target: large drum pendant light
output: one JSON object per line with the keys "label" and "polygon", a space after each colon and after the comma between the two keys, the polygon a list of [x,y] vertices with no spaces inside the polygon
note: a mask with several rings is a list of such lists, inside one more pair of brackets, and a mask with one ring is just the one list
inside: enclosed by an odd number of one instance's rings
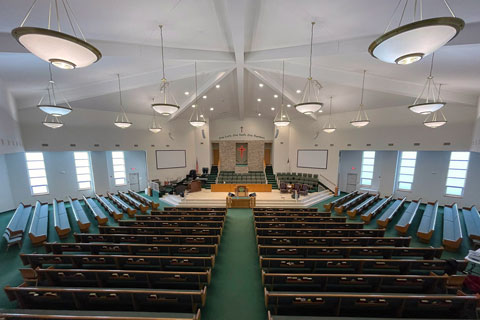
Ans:
{"label": "large drum pendant light", "polygon": [[290,122],[290,117],[289,117],[284,105],[284,82],[285,74],[284,69],[285,71],[284,64],[284,60],[282,63],[282,90],[281,105],[277,114],[274,119],[274,125],[278,127],[284,127],[289,125],[291,121]]}
{"label": "large drum pendant light", "polygon": [[[414,22],[401,25],[407,8],[408,0],[399,0],[389,23],[385,31],[385,33],[371,43],[368,49],[371,55],[376,58],[387,63],[406,64],[413,63],[434,52],[454,38],[464,27],[465,23],[462,19],[456,17],[446,0],[444,2],[452,17],[440,17],[428,19],[423,19],[423,14],[422,1],[419,2],[419,19],[417,22],[417,1],[415,1],[413,8],[413,18]],[[397,12],[402,1],[405,1],[399,21],[398,27],[392,30],[388,31]]]}
{"label": "large drum pendant light", "polygon": [[[48,24],[48,29],[43,28],[24,26],[38,0],[35,0],[21,23],[20,27],[13,29],[11,33],[20,44],[33,54],[41,59],[50,63],[57,67],[64,69],[70,69],[86,67],[98,61],[102,56],[100,51],[92,45],[87,42],[78,24],[75,16],[69,4],[68,0],[62,0],[66,15],[74,35],[70,35],[63,32],[61,27],[58,4],[58,0],[54,0],[57,30],[51,30],[52,2],[50,2]],[[77,37],[77,30],[80,34],[81,38]]]}

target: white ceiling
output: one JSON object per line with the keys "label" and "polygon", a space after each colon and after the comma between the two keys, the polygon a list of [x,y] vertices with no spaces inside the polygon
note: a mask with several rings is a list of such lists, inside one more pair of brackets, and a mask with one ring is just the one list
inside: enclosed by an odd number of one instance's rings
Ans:
{"label": "white ceiling", "polygon": [[[401,66],[383,63],[371,57],[367,51],[369,43],[384,31],[397,2],[381,0],[297,0],[141,0],[70,0],[85,36],[102,51],[103,57],[99,62],[89,67],[71,71],[54,68],[54,76],[59,89],[76,108],[118,111],[118,89],[115,74],[121,74],[125,105],[130,113],[151,114],[150,100],[157,95],[161,78],[160,43],[159,24],[164,24],[164,30],[167,79],[171,80],[171,88],[182,110],[172,117],[189,118],[194,97],[193,64],[197,60],[199,96],[208,96],[200,101],[205,114],[211,119],[230,117],[257,117],[258,111],[266,118],[273,118],[282,98],[273,98],[281,89],[281,61],[285,59],[285,104],[298,102],[301,95],[295,91],[303,88],[308,69],[308,58],[311,20],[316,22],[314,42],[313,76],[323,85],[321,94],[327,113],[329,96],[333,96],[333,113],[351,112],[358,108],[363,69],[367,69],[365,104],[367,109],[394,107],[404,107],[413,101],[421,89],[428,71],[430,60],[425,59],[413,65]],[[437,82],[444,84],[443,96],[451,106],[475,107],[480,89],[480,0],[451,0],[450,4],[457,16],[465,20],[466,26],[460,35],[436,53],[434,74]],[[0,1],[0,78],[15,96],[18,108],[33,108],[42,95],[48,81],[48,65],[26,51],[10,36],[10,31],[19,25],[32,2],[31,0]],[[49,0],[39,0],[26,25],[46,26]],[[424,0],[424,17],[445,16],[449,14],[442,0]],[[307,118],[290,108],[292,118]]]}

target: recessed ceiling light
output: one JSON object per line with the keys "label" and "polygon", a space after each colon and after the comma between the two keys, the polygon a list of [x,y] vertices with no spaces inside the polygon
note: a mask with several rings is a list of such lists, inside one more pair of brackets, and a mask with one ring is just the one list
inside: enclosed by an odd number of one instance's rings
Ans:
{"label": "recessed ceiling light", "polygon": [[258,116],[261,116],[263,114],[259,113],[258,112]]}
{"label": "recessed ceiling light", "polygon": [[197,106],[194,104],[193,103],[192,108],[195,108]]}
{"label": "recessed ceiling light", "polygon": [[262,101],[260,97],[259,99],[258,97],[257,102],[261,102]]}
{"label": "recessed ceiling light", "polygon": [[200,117],[204,118],[204,116],[205,115],[201,114]]}
{"label": "recessed ceiling light", "polygon": [[296,91],[297,94],[300,94],[301,92],[300,88],[299,90],[298,88]]}
{"label": "recessed ceiling light", "polygon": [[201,98],[206,99],[207,99],[207,96],[205,95]]}
{"label": "recessed ceiling light", "polygon": [[215,109],[212,107],[211,106],[210,111],[213,111]]}
{"label": "recessed ceiling light", "polygon": [[291,104],[287,104],[287,107],[290,108],[291,106]]}
{"label": "recessed ceiling light", "polygon": [[271,110],[274,111],[276,109],[273,107],[271,107]]}
{"label": "recessed ceiling light", "polygon": [[264,84],[263,83],[259,83],[259,87],[262,88],[263,88]]}
{"label": "recessed ceiling light", "polygon": [[276,94],[274,94],[274,98],[278,98],[278,95]]}
{"label": "recessed ceiling light", "polygon": [[220,87],[220,85],[218,84],[215,86],[218,90]]}
{"label": "recessed ceiling light", "polygon": [[190,93],[187,91],[185,91],[184,94],[188,96]]}
{"label": "recessed ceiling light", "polygon": [[320,113],[321,113],[324,111],[322,110],[317,111]]}

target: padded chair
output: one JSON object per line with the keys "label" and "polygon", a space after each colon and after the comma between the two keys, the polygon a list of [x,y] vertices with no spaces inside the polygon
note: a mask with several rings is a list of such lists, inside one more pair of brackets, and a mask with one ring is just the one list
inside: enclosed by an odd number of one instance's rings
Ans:
{"label": "padded chair", "polygon": [[300,187],[302,188],[298,191],[300,195],[307,196],[308,194],[309,186],[305,184],[304,184]]}
{"label": "padded chair", "polygon": [[285,182],[281,182],[280,185],[280,192],[283,193],[288,193],[288,191],[287,184]]}

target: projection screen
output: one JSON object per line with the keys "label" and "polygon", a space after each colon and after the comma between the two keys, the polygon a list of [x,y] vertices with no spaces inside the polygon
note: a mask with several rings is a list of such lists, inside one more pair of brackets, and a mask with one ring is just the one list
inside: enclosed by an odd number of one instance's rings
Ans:
{"label": "projection screen", "polygon": [[327,169],[328,150],[319,150],[297,149],[297,167],[302,168]]}
{"label": "projection screen", "polygon": [[182,168],[186,167],[186,150],[156,150],[156,163],[157,169]]}

